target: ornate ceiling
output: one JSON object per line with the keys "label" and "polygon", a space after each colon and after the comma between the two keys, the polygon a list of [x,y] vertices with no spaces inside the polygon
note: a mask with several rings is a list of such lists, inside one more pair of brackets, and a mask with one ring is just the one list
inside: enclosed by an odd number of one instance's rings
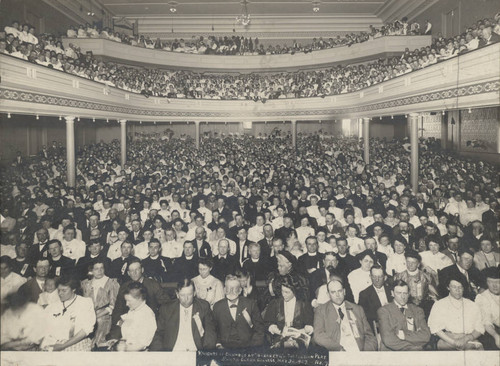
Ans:
{"label": "ornate ceiling", "polygon": [[[242,2],[238,0],[91,0],[99,3],[118,20],[125,19],[131,22],[137,22],[139,33],[153,33],[157,34],[178,32],[205,33],[209,31],[231,31],[247,33],[304,31],[305,32],[346,32],[367,30],[370,24],[380,26],[383,22],[401,18],[405,15],[410,19],[434,4],[438,0],[248,0],[248,10],[252,18],[251,24],[246,27],[235,25],[235,17],[242,13]],[[320,10],[316,12],[312,9],[316,7]]]}

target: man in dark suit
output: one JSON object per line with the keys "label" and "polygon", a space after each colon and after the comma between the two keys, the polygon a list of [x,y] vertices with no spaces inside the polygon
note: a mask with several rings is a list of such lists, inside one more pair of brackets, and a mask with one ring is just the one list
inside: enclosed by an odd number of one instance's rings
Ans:
{"label": "man in dark suit", "polygon": [[36,231],[36,235],[38,240],[38,244],[34,244],[29,246],[27,257],[29,263],[33,266],[35,266],[37,262],[40,258],[48,258],[49,254],[48,252],[48,248],[47,244],[49,240],[49,233],[47,229],[42,227]]}
{"label": "man in dark suit", "polygon": [[259,347],[264,344],[265,326],[258,307],[256,301],[246,297],[240,296],[241,290],[241,286],[238,277],[229,274],[225,281],[225,298],[220,300],[214,304],[213,312],[217,331],[217,348],[234,348],[238,349]]}
{"label": "man in dark suit", "polygon": [[230,239],[236,242],[238,241],[238,231],[243,228],[248,229],[248,227],[245,223],[243,215],[239,213],[235,215],[235,225],[230,228],[229,228],[227,236]]}
{"label": "man in dark suit", "polygon": [[492,27],[490,24],[486,24],[482,31],[482,36],[480,39],[479,43],[479,47],[484,47],[491,44],[495,43],[500,42],[500,36],[492,31]]}
{"label": "man in dark suit", "polygon": [[250,257],[243,262],[242,267],[249,273],[250,273],[254,281],[265,281],[270,273],[271,269],[270,263],[268,258],[262,256],[261,253],[260,244],[252,242],[249,246],[249,253]]}
{"label": "man in dark suit", "polygon": [[128,241],[134,245],[136,245],[144,241],[143,232],[140,221],[138,220],[132,220],[131,225],[132,229],[128,235],[127,241]]}
{"label": "man in dark suit", "polygon": [[269,224],[265,224],[263,227],[264,238],[258,242],[261,248],[261,256],[267,258],[271,256],[273,237],[274,239],[274,232],[273,227]]}
{"label": "man in dark suit", "polygon": [[178,258],[173,261],[171,273],[169,280],[176,282],[180,281],[184,278],[192,279],[198,275],[198,257],[195,251],[195,248],[192,241],[185,241],[183,248],[183,254]]}
{"label": "man in dark suit", "polygon": [[206,301],[195,297],[195,290],[194,285],[189,279],[185,279],[177,285],[176,295],[177,299],[161,306],[159,312],[156,332],[150,347],[150,351],[186,351],[207,350],[215,348],[217,338],[214,319],[209,303]]}
{"label": "man in dark suit", "polygon": [[403,280],[397,280],[393,287],[392,294],[395,300],[377,310],[381,339],[381,350],[402,351],[420,351],[429,342],[431,334],[425,318],[424,311],[419,307],[408,302],[409,296],[409,286]]}
{"label": "man in dark suit", "polygon": [[293,221],[292,217],[288,214],[285,214],[283,218],[283,225],[282,227],[275,230],[275,237],[281,238],[283,242],[283,243],[287,243],[287,241],[293,233],[294,234],[296,238],[297,236],[295,229],[293,225]]}
{"label": "man in dark suit", "polygon": [[317,229],[324,229],[326,233],[328,238],[331,235],[336,235],[345,236],[345,232],[340,225],[336,219],[334,214],[328,212],[325,216],[325,226],[322,226]]}
{"label": "man in dark suit", "polygon": [[448,237],[446,241],[447,245],[446,249],[442,250],[442,253],[449,257],[453,262],[454,263],[458,262],[459,258],[459,252],[458,254],[459,244],[460,246],[459,238],[455,236],[456,237]]}
{"label": "man in dark suit", "polygon": [[424,202],[424,195],[420,192],[416,194],[415,202],[411,203],[411,206],[415,207],[416,211],[416,216],[420,217],[422,216],[426,216],[427,214],[427,208],[431,206]]}
{"label": "man in dark suit", "polygon": [[374,331],[374,326],[373,322],[377,320],[377,311],[380,307],[385,305],[392,301],[391,289],[386,282],[385,270],[381,266],[376,264],[370,269],[370,277],[373,285],[366,288],[366,289],[360,292],[358,304],[363,307],[368,321]]}
{"label": "man in dark suit", "polygon": [[394,236],[394,240],[397,240],[404,244],[405,244],[406,248],[410,248],[415,249],[415,244],[416,240],[414,235],[410,234],[410,227],[408,222],[402,221],[398,224],[398,233]]}
{"label": "man in dark suit", "polygon": [[146,289],[147,294],[146,303],[156,315],[160,306],[170,301],[170,299],[165,291],[160,286],[157,282],[151,279],[144,277],[144,270],[139,260],[138,259],[131,262],[128,267],[128,274],[131,280],[122,284],[117,295],[115,306],[112,313],[112,327],[108,339],[121,339],[121,329],[117,324],[123,314],[127,313],[128,309],[125,300],[124,295],[128,287],[131,282],[139,282],[143,284]]}
{"label": "man in dark suit", "polygon": [[348,245],[347,240],[345,237],[337,239],[337,247],[338,251],[337,255],[340,265],[345,268],[348,273],[360,267],[360,263],[355,257],[348,253]]}
{"label": "man in dark suit", "polygon": [[377,341],[366,318],[365,314],[362,307],[345,300],[345,291],[342,281],[338,279],[334,279],[328,283],[327,288],[330,297],[330,301],[317,307],[314,315],[314,330],[313,339],[318,346],[325,348],[330,351],[345,351],[349,352],[364,351],[377,351]]}
{"label": "man in dark suit", "polygon": [[109,276],[112,278],[116,278],[119,283],[121,284],[130,280],[128,273],[128,265],[134,261],[138,260],[138,258],[132,255],[133,246],[130,242],[124,241],[121,245],[121,256],[113,260],[111,263]]}
{"label": "man in dark suit", "polygon": [[223,282],[228,274],[235,274],[236,270],[240,269],[240,264],[237,257],[229,255],[229,243],[227,239],[221,239],[218,243],[218,255],[213,258],[213,262],[214,264],[211,273],[212,275]]}
{"label": "man in dark suit", "polygon": [[206,232],[204,228],[205,227],[197,227],[195,230],[195,239],[191,241],[190,241],[195,249],[196,254],[198,258],[212,257],[212,252],[210,244],[205,240],[206,238]]}
{"label": "man in dark suit", "polygon": [[241,265],[247,258],[249,258],[249,246],[252,242],[247,239],[248,230],[244,228],[240,228],[237,233],[237,240],[235,240],[237,249],[235,255]]}
{"label": "man in dark suit", "polygon": [[497,224],[500,219],[500,216],[498,210],[498,202],[494,199],[492,199],[489,204],[489,210],[485,211],[482,215],[482,222],[484,226],[485,233],[490,237],[494,238],[498,237],[498,233]]}
{"label": "man in dark suit", "polygon": [[323,266],[323,254],[318,252],[318,243],[317,238],[313,236],[309,236],[305,241],[307,249],[307,252],[298,258],[298,270],[309,278],[309,274],[315,271]]}
{"label": "man in dark suit", "polygon": [[149,256],[142,260],[142,264],[144,268],[144,276],[153,279],[161,283],[169,281],[172,263],[170,258],[164,257],[160,254],[161,249],[161,245],[158,239],[153,238],[148,244]]}
{"label": "man in dark suit", "polygon": [[459,258],[458,262],[439,271],[439,294],[441,298],[448,296],[449,291],[445,285],[449,284],[450,279],[462,278],[464,284],[468,284],[464,288],[463,297],[473,301],[481,289],[485,289],[487,287],[483,276],[479,270],[473,266],[474,252],[468,248],[464,248],[459,251]]}
{"label": "man in dark suit", "polygon": [[316,290],[323,285],[327,284],[332,275],[335,275],[345,280],[345,283],[347,283],[347,276],[348,272],[340,263],[337,256],[334,252],[325,252],[323,258],[323,264],[320,268],[313,272],[309,276],[309,287],[310,299],[316,299]]}
{"label": "man in dark suit", "polygon": [[60,277],[64,275],[70,275],[74,274],[75,268],[75,261],[63,255],[63,251],[62,244],[59,240],[55,239],[51,240],[47,243],[48,251],[50,255],[49,259],[50,265],[49,276],[55,276]]}
{"label": "man in dark suit", "polygon": [[371,251],[375,259],[375,264],[379,264],[385,270],[386,267],[387,257],[385,254],[378,251],[377,250],[378,247],[377,242],[374,237],[368,237],[364,239],[366,249]]}
{"label": "man in dark suit", "polygon": [[23,297],[27,299],[31,302],[37,303],[39,296],[44,290],[44,284],[49,272],[50,266],[49,260],[45,258],[42,258],[38,260],[34,269],[35,277],[29,280],[20,287],[18,291]]}
{"label": "man in dark suit", "polygon": [[87,247],[87,251],[84,257],[79,258],[76,264],[75,273],[80,280],[86,279],[89,274],[89,270],[94,261],[98,260],[103,261],[104,265],[105,273],[108,276],[112,275],[110,273],[111,261],[103,250],[103,246],[100,239],[92,239]]}

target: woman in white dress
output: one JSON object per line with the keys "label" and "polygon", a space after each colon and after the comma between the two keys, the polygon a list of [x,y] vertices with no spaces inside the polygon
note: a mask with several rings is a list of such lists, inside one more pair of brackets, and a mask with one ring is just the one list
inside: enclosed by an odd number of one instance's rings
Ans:
{"label": "woman in white dress", "polygon": [[218,301],[225,297],[224,290],[222,282],[209,273],[213,267],[213,262],[212,258],[206,258],[200,258],[198,266],[199,271],[199,275],[193,278],[193,282],[195,286],[196,296],[201,299],[208,301],[211,307]]}

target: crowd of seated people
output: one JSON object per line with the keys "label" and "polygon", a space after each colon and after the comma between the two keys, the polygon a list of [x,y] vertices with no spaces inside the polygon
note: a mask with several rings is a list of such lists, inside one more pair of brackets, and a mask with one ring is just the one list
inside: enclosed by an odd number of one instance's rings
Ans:
{"label": "crowd of seated people", "polygon": [[265,102],[270,99],[322,97],[356,91],[431,65],[469,51],[500,41],[500,14],[493,19],[480,20],[463,34],[447,39],[439,35],[434,38],[431,46],[412,51],[408,50],[401,56],[382,59],[369,63],[356,65],[340,65],[323,70],[288,72],[264,74],[255,73],[238,75],[201,73],[182,71],[170,71],[148,68],[129,67],[111,62],[99,61],[89,53],[84,54],[76,47],[71,44],[65,49],[56,37],[49,35],[40,35],[36,43],[24,42],[12,32],[18,25],[17,21],[5,29],[6,39],[0,39],[0,53],[8,54],[35,63],[135,93],[141,93],[147,97],[152,96],[174,98],[232,100],[249,100]]}
{"label": "crowd of seated people", "polygon": [[77,178],[75,188],[66,184],[65,148],[55,142],[30,158],[20,155],[2,170],[1,231],[1,350],[89,351],[94,350],[140,351],[191,351],[203,349],[296,349],[311,352],[332,351],[500,349],[499,297],[500,293],[498,235],[500,189],[497,166],[460,157],[439,149],[434,141],[421,141],[419,185],[416,195],[409,186],[410,156],[401,141],[370,139],[370,165],[362,161],[362,140],[299,134],[295,150],[288,136],[277,131],[264,138],[241,136],[204,137],[198,150],[192,139],[129,141],[126,166],[119,166],[120,141],[80,146],[77,155]]}
{"label": "crowd of seated people", "polygon": [[221,55],[255,55],[292,54],[299,52],[307,53],[312,51],[343,46],[350,46],[354,44],[385,36],[430,34],[432,26],[428,21],[425,28],[421,33],[420,26],[417,22],[409,24],[406,17],[390,24],[384,25],[380,29],[370,26],[370,32],[353,33],[326,39],[314,38],[310,44],[304,45],[294,40],[291,45],[268,45],[267,47],[256,38],[231,35],[233,36],[216,37],[211,35],[205,36],[193,36],[190,40],[176,39],[172,41],[152,40],[149,36],[139,35],[133,36],[112,31],[109,27],[98,31],[97,26],[88,24],[77,27],[71,26],[66,35],[69,38],[102,38],[138,47],[176,52],[187,53]]}

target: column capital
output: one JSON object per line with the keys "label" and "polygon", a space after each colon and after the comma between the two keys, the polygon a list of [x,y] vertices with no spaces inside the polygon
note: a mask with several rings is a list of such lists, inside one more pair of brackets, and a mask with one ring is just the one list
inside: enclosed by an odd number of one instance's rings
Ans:
{"label": "column capital", "polygon": [[408,113],[408,115],[410,118],[414,118],[418,117],[422,115],[422,113],[416,112],[410,112],[412,113]]}
{"label": "column capital", "polygon": [[123,124],[124,124],[128,121],[125,119],[120,119],[119,122]]}
{"label": "column capital", "polygon": [[74,116],[66,116],[64,117],[66,122],[69,123],[74,123],[76,117]]}
{"label": "column capital", "polygon": [[290,121],[292,122],[290,123],[294,124],[298,121],[295,119]]}
{"label": "column capital", "polygon": [[372,118],[368,117],[364,117],[362,118],[363,122],[367,123],[371,121],[369,120]]}
{"label": "column capital", "polygon": [[197,125],[198,125],[202,122],[200,120],[196,120],[193,122]]}

